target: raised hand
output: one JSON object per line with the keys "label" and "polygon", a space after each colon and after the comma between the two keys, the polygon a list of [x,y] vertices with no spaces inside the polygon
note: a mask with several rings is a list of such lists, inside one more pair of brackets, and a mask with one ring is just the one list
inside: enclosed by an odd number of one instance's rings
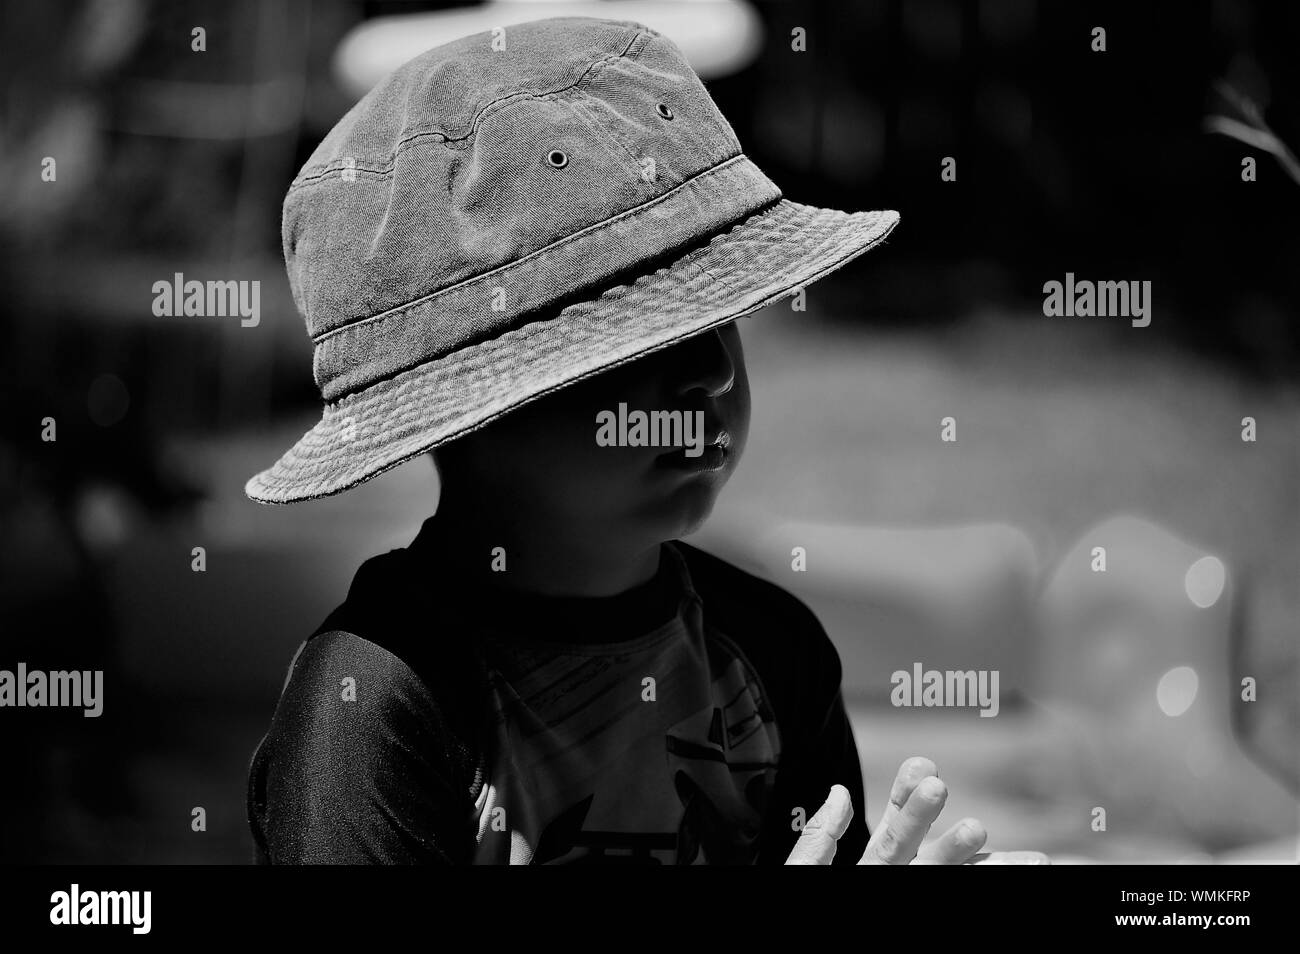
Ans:
{"label": "raised hand", "polygon": [[[948,793],[932,761],[923,757],[911,757],[902,764],[892,786],[889,801],[858,864],[902,865],[909,864],[1049,864],[1050,860],[1041,852],[1023,851],[979,853],[988,837],[982,824],[975,818],[963,819],[934,841],[922,842],[944,807]],[[835,784],[825,802],[806,824],[788,859],[787,864],[831,864],[839,838],[843,836],[853,816],[853,809],[847,788]]]}

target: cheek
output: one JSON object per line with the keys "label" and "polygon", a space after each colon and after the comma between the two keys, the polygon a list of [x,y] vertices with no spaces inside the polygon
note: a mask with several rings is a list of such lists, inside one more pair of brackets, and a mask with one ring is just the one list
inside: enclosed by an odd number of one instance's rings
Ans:
{"label": "cheek", "polygon": [[732,438],[740,443],[742,447],[748,434],[751,414],[751,398],[747,380],[742,375],[738,375],[737,381],[731,392],[726,397],[727,401],[723,406],[726,418],[731,424],[730,429]]}
{"label": "cheek", "polygon": [[544,416],[520,423],[521,440],[519,446],[528,448],[524,456],[536,475],[544,475],[549,494],[553,499],[591,501],[617,496],[627,474],[641,465],[636,448],[600,446],[597,442],[597,415],[603,411],[617,411],[619,400],[628,401],[626,395],[606,400],[607,395],[587,393],[573,396],[570,400],[553,404]]}

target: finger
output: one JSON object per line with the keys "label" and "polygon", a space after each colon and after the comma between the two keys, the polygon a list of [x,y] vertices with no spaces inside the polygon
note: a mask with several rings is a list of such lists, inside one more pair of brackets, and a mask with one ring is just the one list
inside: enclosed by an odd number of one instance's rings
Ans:
{"label": "finger", "polygon": [[806,823],[800,836],[793,848],[785,864],[829,865],[835,855],[838,839],[843,836],[853,816],[851,798],[846,787],[837,784],[832,786],[826,801]]}
{"label": "finger", "polygon": [[899,769],[891,788],[890,796],[879,823],[869,839],[868,848],[878,843],[919,782],[926,777],[938,775],[937,767],[933,761],[924,757],[916,756],[904,760]]}
{"label": "finger", "polygon": [[1034,851],[995,851],[977,854],[966,864],[990,864],[994,865],[1013,864],[1048,865],[1052,863],[1046,854]]}
{"label": "finger", "polygon": [[921,847],[918,851],[914,864],[926,864],[957,865],[966,863],[983,847],[987,839],[987,833],[982,825],[977,819],[967,818],[955,825],[941,837]]}
{"label": "finger", "polygon": [[929,776],[919,782],[902,808],[883,831],[878,842],[868,846],[859,864],[908,864],[915,856],[924,837],[941,812],[947,796],[947,787],[937,776]]}

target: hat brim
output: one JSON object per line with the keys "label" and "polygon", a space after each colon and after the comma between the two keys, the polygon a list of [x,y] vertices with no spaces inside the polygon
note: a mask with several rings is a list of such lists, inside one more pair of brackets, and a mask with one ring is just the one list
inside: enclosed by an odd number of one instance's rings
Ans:
{"label": "hat brim", "polygon": [[665,266],[492,339],[428,362],[326,406],[321,420],[269,468],[253,476],[245,485],[246,496],[262,504],[287,504],[339,493],[487,424],[511,410],[568,385],[747,315],[825,276],[883,241],[901,218],[891,210],[848,213],[781,200]]}

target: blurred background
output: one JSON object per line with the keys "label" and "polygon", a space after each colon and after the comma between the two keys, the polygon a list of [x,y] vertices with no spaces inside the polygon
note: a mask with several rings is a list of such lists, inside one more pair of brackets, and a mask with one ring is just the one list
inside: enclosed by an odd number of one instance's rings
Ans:
{"label": "blurred background", "polygon": [[[780,303],[742,325],[755,404],[748,454],[706,529],[691,540],[793,590],[814,608],[838,647],[875,825],[899,761],[914,753],[933,757],[952,790],[947,814],[981,817],[993,848],[1038,848],[1064,861],[1295,861],[1300,737],[1300,321],[1300,6],[1222,0],[1065,4],[1034,0],[701,0],[463,5],[389,2],[58,0],[5,4],[0,12],[0,271],[4,279],[0,469],[0,669],[105,669],[104,715],[86,720],[78,710],[0,710],[0,742],[9,770],[0,792],[0,861],[246,863],[253,857],[243,806],[246,765],[270,718],[293,651],[339,601],[364,558],[407,543],[437,504],[437,482],[426,457],[342,495],[289,508],[259,508],[241,489],[319,418],[309,345],[282,270],[279,206],[291,177],[342,113],[384,72],[431,45],[499,24],[573,12],[645,21],[682,45],[753,159],[796,201],[852,210],[896,208],[904,218],[886,247],[808,289],[806,312]],[[154,316],[152,284],[176,274],[261,281],[261,323]],[[924,668],[999,670],[1000,714],[891,706],[891,673]],[[1043,283],[1078,278],[1152,282],[1152,321],[1043,317]],[[938,440],[946,416],[956,418],[957,441]],[[57,442],[42,441],[43,418],[57,421]],[[956,159],[956,181],[940,179],[944,157]],[[206,809],[206,831],[190,828],[196,806]]]}

